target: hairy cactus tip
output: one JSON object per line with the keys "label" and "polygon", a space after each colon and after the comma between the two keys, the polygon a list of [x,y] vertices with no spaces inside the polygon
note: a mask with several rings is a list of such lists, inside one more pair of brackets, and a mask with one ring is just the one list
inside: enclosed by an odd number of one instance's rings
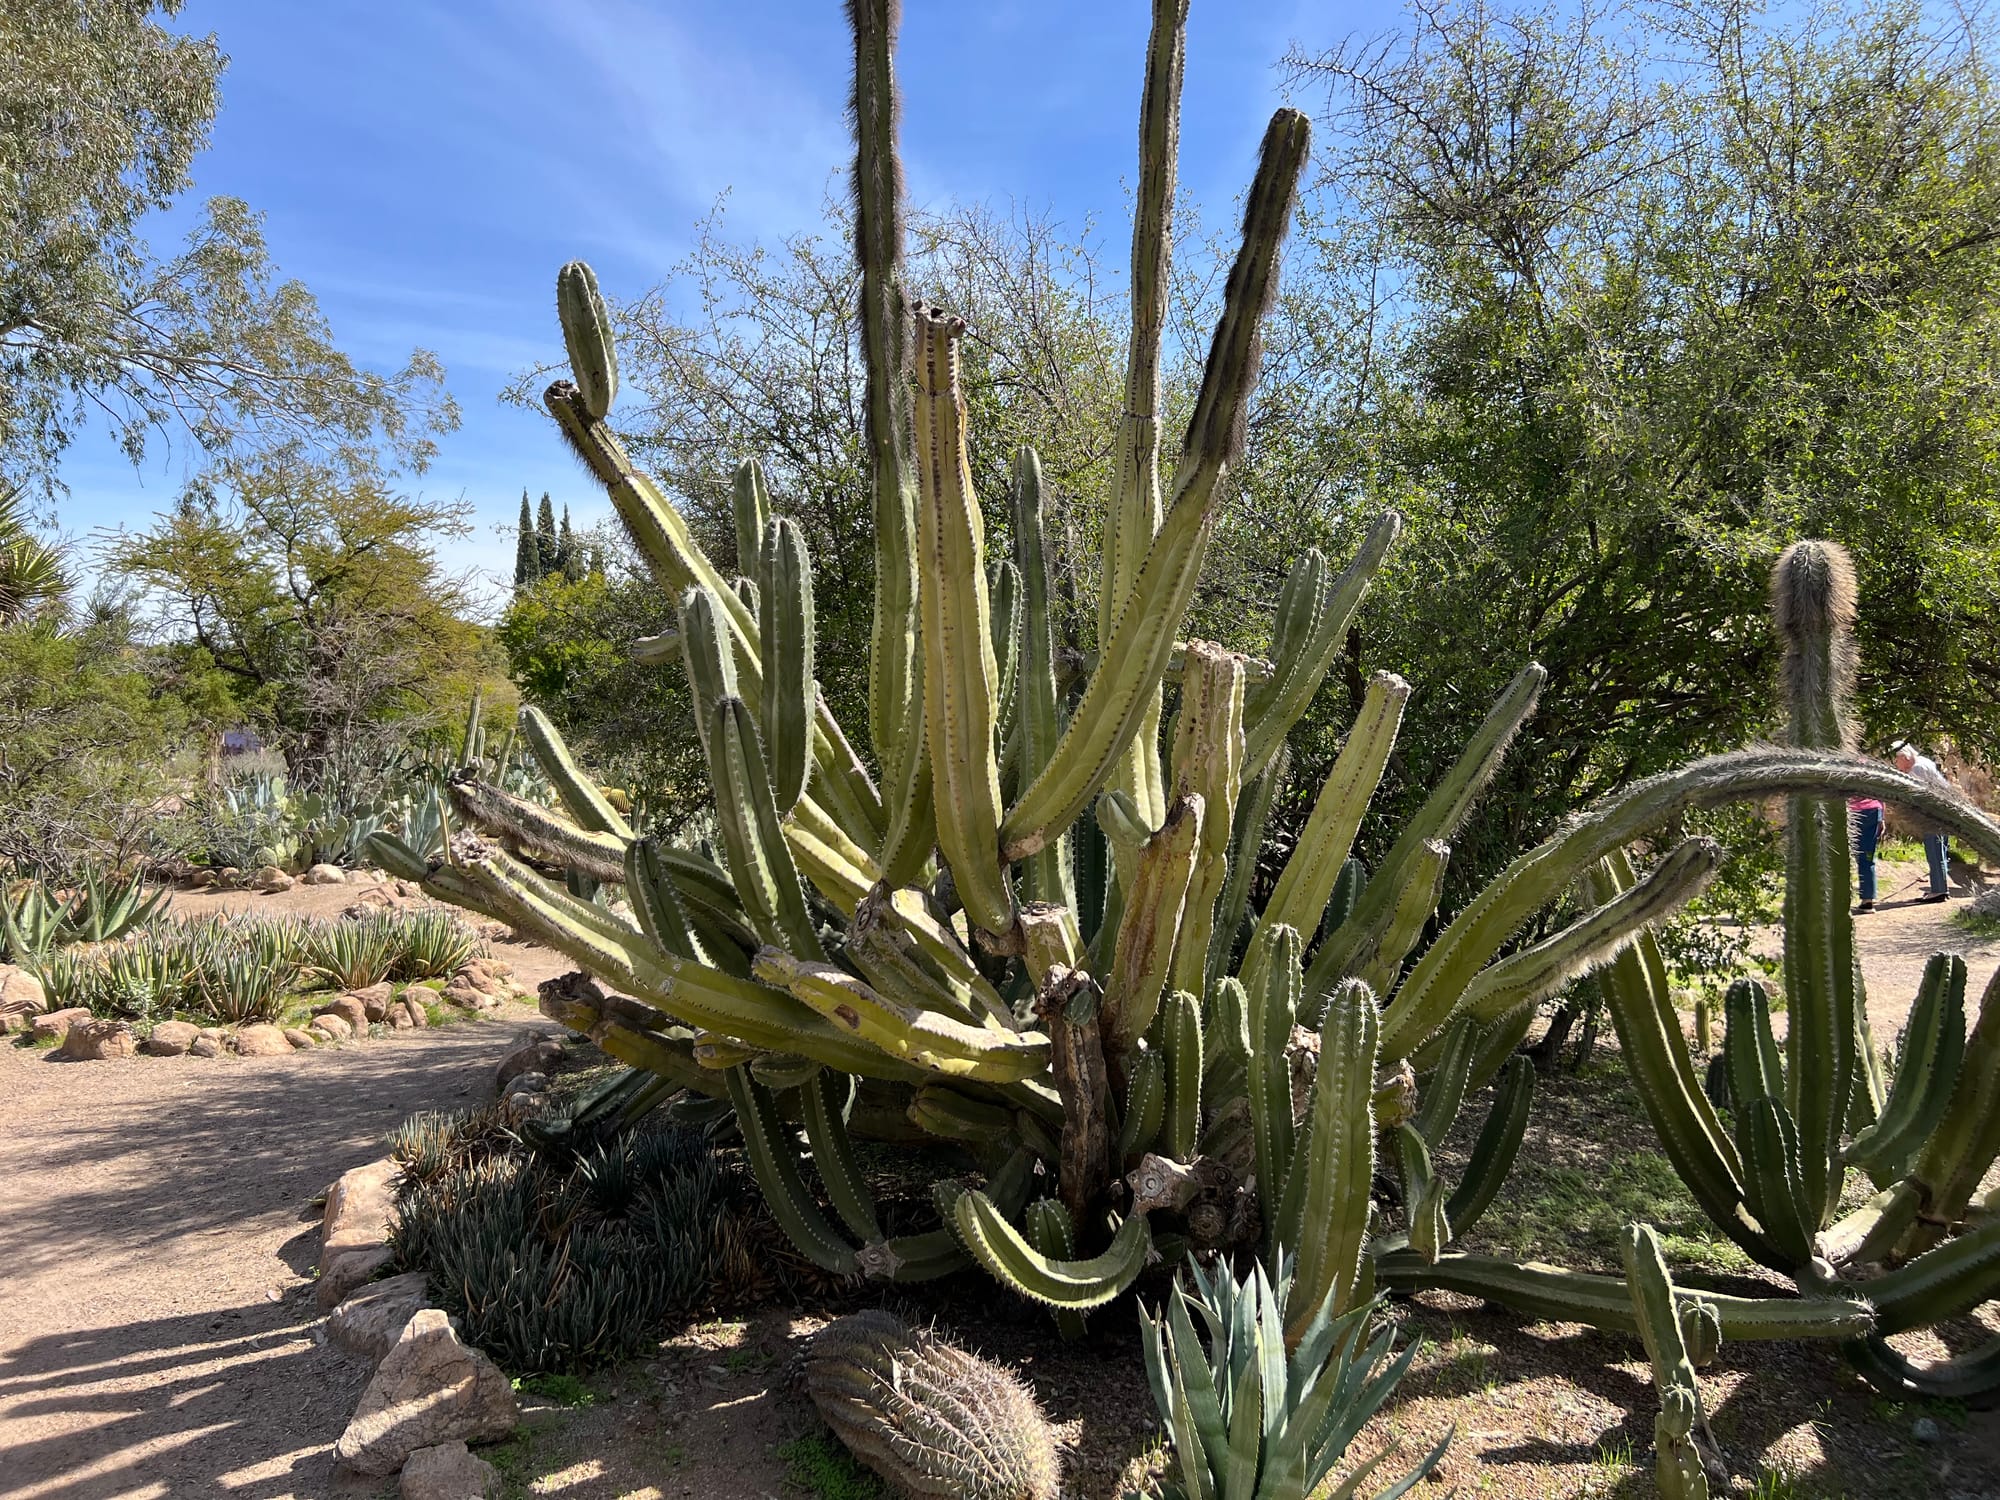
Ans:
{"label": "hairy cactus tip", "polygon": [[814,1336],[806,1360],[805,1385],[823,1419],[857,1458],[906,1494],[958,1497],[962,1500],[1055,1500],[1060,1488],[1060,1465],[1053,1432],[1028,1386],[1009,1370],[961,1350],[928,1329],[913,1328],[885,1310],[874,1309],[840,1318]]}
{"label": "hairy cactus tip", "polygon": [[1786,738],[1797,747],[1848,748],[1854,735],[1849,713],[1857,660],[1853,634],[1857,611],[1857,583],[1850,555],[1839,543],[1812,539],[1794,543],[1782,553],[1772,573],[1772,623],[1784,647],[1780,676],[1793,721]]}
{"label": "hairy cactus tip", "polygon": [[1856,619],[1857,585],[1851,557],[1843,545],[1811,538],[1791,545],[1781,554],[1772,575],[1772,606],[1774,627],[1788,643],[1806,636],[1850,632]]}

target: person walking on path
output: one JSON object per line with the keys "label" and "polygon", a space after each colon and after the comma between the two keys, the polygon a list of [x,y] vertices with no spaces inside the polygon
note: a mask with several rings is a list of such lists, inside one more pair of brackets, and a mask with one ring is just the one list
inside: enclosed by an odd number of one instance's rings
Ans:
{"label": "person walking on path", "polygon": [[1849,798],[1847,803],[1852,841],[1858,871],[1858,896],[1857,913],[1866,914],[1876,911],[1877,892],[1876,855],[1884,825],[1885,809],[1881,801],[1871,798]]}
{"label": "person walking on path", "polygon": [[[1922,835],[1929,868],[1930,891],[1920,900],[1925,903],[1940,903],[1949,900],[1948,853],[1948,836],[1942,829]],[[1950,782],[1935,761],[1921,754],[1907,741],[1894,747],[1894,764],[1899,771],[1947,791],[1951,790]]]}

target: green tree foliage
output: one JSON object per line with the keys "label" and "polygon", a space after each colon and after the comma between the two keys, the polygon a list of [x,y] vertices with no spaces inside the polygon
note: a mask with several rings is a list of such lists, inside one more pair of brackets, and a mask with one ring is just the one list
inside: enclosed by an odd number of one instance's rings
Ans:
{"label": "green tree foliage", "polygon": [[537,520],[537,539],[539,576],[560,572],[560,540],[550,495],[546,491],[541,498]]}
{"label": "green tree foliage", "polygon": [[332,467],[289,447],[227,470],[218,482],[193,490],[146,532],[115,537],[104,552],[108,571],[141,587],[182,651],[222,673],[242,714],[275,732],[296,780],[311,783],[333,765],[367,757],[398,720],[421,720],[435,710],[441,687],[477,672],[482,633],[468,621],[472,603],[463,580],[445,574],[435,551],[438,541],[465,531],[463,504],[429,502],[399,494],[380,474]]}
{"label": "green tree foliage", "polygon": [[586,571],[587,561],[581,544],[573,531],[568,509],[565,504],[559,526],[557,554],[558,570],[565,579],[572,582],[580,581]]}
{"label": "green tree foliage", "polygon": [[531,510],[528,494],[524,488],[517,527],[517,543],[513,582],[517,591],[535,582],[541,575],[539,540]]}
{"label": "green tree foliage", "polygon": [[139,233],[146,214],[174,203],[190,186],[192,160],[208,141],[224,59],[214,38],[180,35],[163,25],[182,10],[178,0],[8,0],[0,6],[0,313],[0,476],[53,488],[59,457],[80,429],[102,416],[136,462],[153,439],[184,428],[204,456],[302,440],[324,448],[380,443],[401,461],[421,468],[457,417],[434,356],[418,350],[401,370],[387,376],[360,369],[334,346],[319,308],[303,284],[275,279],[256,213],[236,199],[213,198],[177,254],[157,259]]}

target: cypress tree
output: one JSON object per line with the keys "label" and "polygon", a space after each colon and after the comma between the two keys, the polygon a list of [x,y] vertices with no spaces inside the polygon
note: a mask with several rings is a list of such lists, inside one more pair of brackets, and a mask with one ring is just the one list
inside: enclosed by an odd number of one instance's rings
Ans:
{"label": "cypress tree", "polygon": [[537,532],[541,576],[545,576],[558,571],[560,566],[558,533],[551,498],[545,491],[539,505]]}
{"label": "cypress tree", "polygon": [[568,510],[566,505],[562,515],[559,532],[559,568],[565,579],[571,582],[579,581],[585,574],[585,561],[581,547],[574,535]]}
{"label": "cypress tree", "polygon": [[528,492],[524,489],[521,500],[517,537],[517,546],[514,573],[514,588],[518,590],[537,581],[542,573],[539,541],[532,516]]}

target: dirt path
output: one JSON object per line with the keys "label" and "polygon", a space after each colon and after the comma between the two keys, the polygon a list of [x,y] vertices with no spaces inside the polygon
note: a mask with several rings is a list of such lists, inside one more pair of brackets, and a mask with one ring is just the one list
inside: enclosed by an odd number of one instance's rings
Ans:
{"label": "dirt path", "polygon": [[383,1134],[417,1109],[464,1107],[488,1097],[493,1064],[538,1018],[518,1005],[504,1015],[354,1046],[275,1058],[137,1059],[64,1064],[41,1051],[0,1048],[0,1137],[8,1149],[0,1177],[0,1495],[88,1500],[117,1496],[324,1496],[332,1492],[330,1447],[351,1413],[367,1371],[319,1340],[311,1280],[320,1214],[312,1202],[340,1172],[380,1155]]}

